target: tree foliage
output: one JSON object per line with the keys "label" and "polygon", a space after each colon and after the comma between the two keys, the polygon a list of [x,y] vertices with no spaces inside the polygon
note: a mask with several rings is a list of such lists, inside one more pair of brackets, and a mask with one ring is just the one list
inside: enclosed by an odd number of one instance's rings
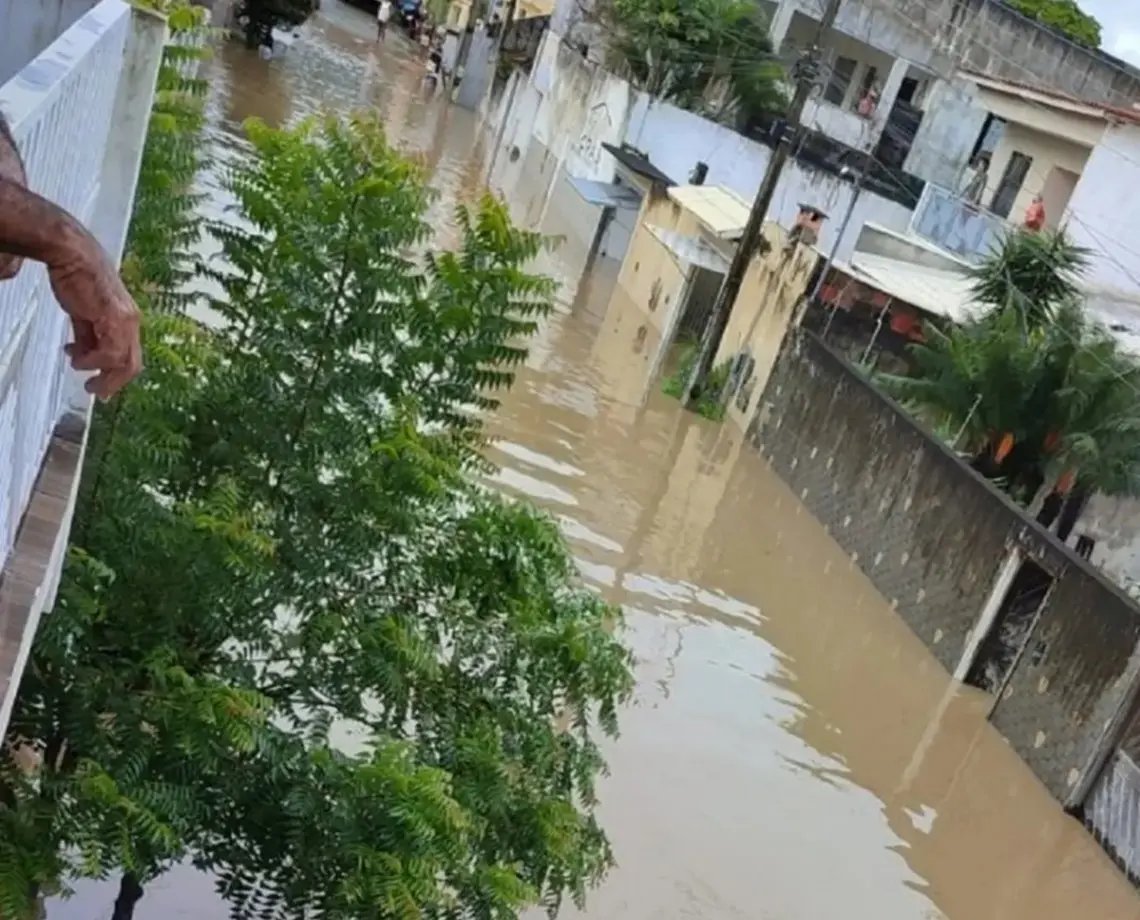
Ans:
{"label": "tree foliage", "polygon": [[[224,294],[212,304],[226,324],[209,330],[168,307],[165,289],[181,275],[147,276],[138,233],[164,233],[184,253],[189,225],[167,227],[153,214],[136,215],[132,244],[135,290],[153,286],[146,332],[147,376],[96,415],[70,556],[56,608],[40,632],[16,706],[0,776],[0,915],[18,920],[34,915],[35,896],[75,877],[125,872],[126,917],[138,886],[183,858],[214,871],[236,918],[506,918],[533,902],[555,907],[567,893],[579,901],[610,864],[609,845],[594,816],[594,780],[603,766],[596,736],[616,732],[616,707],[630,690],[629,655],[614,635],[619,613],[577,585],[572,563],[553,521],[480,486],[482,419],[525,355],[525,339],[551,307],[552,282],[525,271],[543,240],[511,226],[504,207],[490,198],[457,214],[463,241],[456,252],[431,252],[426,176],[388,146],[376,121],[327,119],[279,132],[251,122],[252,158],[234,167],[227,184],[238,204],[235,223],[210,226],[225,255],[214,276]],[[196,220],[188,209],[175,208],[176,222]]]}
{"label": "tree foliage", "polygon": [[1010,6],[1025,15],[1065,35],[1076,43],[1092,48],[1099,48],[1102,40],[1102,28],[1100,22],[1094,17],[1082,10],[1076,0],[1007,0]]}
{"label": "tree foliage", "polygon": [[[943,330],[931,326],[925,343],[911,346],[912,372],[906,377],[882,376],[888,389],[940,429],[958,437],[955,446],[973,455],[976,468],[1000,482],[1015,497],[1028,504],[1046,482],[1059,500],[1074,493],[1082,502],[1090,493],[1140,495],[1140,365],[1107,330],[1086,315],[1076,282],[1086,257],[1060,234],[1016,233],[1011,235],[974,273],[974,295],[987,306],[984,313],[968,322]],[[1046,517],[1052,522],[1056,507]]]}
{"label": "tree foliage", "polygon": [[788,104],[782,84],[784,70],[773,55],[765,17],[757,5],[743,0],[612,0],[602,8],[602,17],[611,28],[610,49],[616,64],[644,91],[683,107],[728,122],[737,123],[765,113],[782,113]]}
{"label": "tree foliage", "polygon": [[1036,328],[1053,320],[1058,309],[1063,305],[1076,301],[1081,295],[1079,283],[1088,265],[1089,251],[1074,244],[1063,230],[1034,232],[1014,229],[1004,237],[999,247],[971,272],[973,297],[978,303],[1001,310],[1011,309],[1019,312],[1026,330]]}

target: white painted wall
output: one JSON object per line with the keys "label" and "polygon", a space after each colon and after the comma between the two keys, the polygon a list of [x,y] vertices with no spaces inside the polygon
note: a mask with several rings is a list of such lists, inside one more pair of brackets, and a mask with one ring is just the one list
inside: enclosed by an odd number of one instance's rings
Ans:
{"label": "white painted wall", "polygon": [[0,0],[0,84],[4,83],[48,46],[86,12],[96,5],[97,0]]}
{"label": "white painted wall", "polygon": [[[496,189],[516,188],[525,176],[532,185],[536,176],[541,187],[533,195],[543,200],[515,217],[541,225],[555,190],[563,201],[562,186],[566,175],[613,181],[615,169],[612,157],[602,151],[601,142],[628,143],[646,153],[654,165],[682,185],[698,161],[709,165],[706,183],[728,187],[749,201],[755,196],[771,155],[771,149],[730,129],[665,102],[656,101],[558,43],[557,37],[547,38],[531,78],[516,89],[512,107],[489,128],[492,137],[497,136],[499,120],[506,117],[489,184]],[[801,202],[821,208],[830,215],[822,230],[820,244],[829,251],[851,198],[852,186],[829,173],[791,163],[777,188],[770,216],[785,227],[791,227]],[[910,223],[911,209],[867,191],[860,196],[837,257],[849,259],[861,226],[869,221],[903,233]],[[586,215],[568,230],[588,240]]]}
{"label": "white painted wall", "polygon": [[[755,196],[771,154],[770,149],[731,130],[666,103],[654,102],[651,106],[646,94],[635,92],[627,133],[627,141],[645,152],[655,165],[677,182],[685,183],[695,162],[703,161],[710,167],[705,183],[726,186],[749,201]],[[801,203],[811,204],[827,212],[830,218],[824,225],[820,240],[825,250],[829,250],[851,199],[852,189],[850,184],[829,173],[792,163],[785,170],[774,197],[770,217],[786,228],[792,225]],[[905,232],[911,218],[911,209],[866,191],[859,199],[838,254],[838,259],[847,260],[853,251],[860,227],[867,222],[874,222],[900,232]]]}
{"label": "white painted wall", "polygon": [[923,180],[948,188],[956,187],[985,123],[987,113],[976,101],[976,84],[964,79],[952,81],[936,80],[923,104],[924,115],[904,167],[909,173]]}
{"label": "white painted wall", "polygon": [[1102,141],[1091,153],[1069,203],[1068,230],[1074,241],[1094,251],[1088,277],[1089,285],[1113,291],[1133,292],[1140,296],[1140,125],[1121,125],[1108,128]]}

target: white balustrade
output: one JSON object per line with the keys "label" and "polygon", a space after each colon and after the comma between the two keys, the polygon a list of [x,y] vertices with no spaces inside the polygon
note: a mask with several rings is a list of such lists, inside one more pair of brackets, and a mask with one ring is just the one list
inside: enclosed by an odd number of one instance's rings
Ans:
{"label": "white balustrade", "polygon": [[[24,159],[30,188],[74,214],[91,227],[94,223],[116,100],[124,70],[124,56],[131,29],[132,8],[122,0],[102,0],[0,89],[0,105]],[[8,557],[52,433],[64,410],[65,378],[72,374],[62,349],[69,336],[69,324],[54,299],[43,265],[28,261],[16,279],[0,282],[0,563]]]}
{"label": "white balustrade", "polygon": [[911,232],[944,250],[970,263],[977,263],[999,245],[1007,227],[1005,221],[982,208],[968,202],[946,189],[928,182],[914,213],[911,224]]}

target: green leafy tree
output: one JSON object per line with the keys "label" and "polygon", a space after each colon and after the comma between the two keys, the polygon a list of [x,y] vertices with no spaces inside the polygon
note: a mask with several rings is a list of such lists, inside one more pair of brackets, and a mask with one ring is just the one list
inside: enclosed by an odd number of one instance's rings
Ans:
{"label": "green leafy tree", "polygon": [[783,85],[784,70],[772,54],[765,17],[756,5],[742,0],[612,0],[602,8],[602,17],[612,29],[610,49],[615,62],[638,87],[653,95],[722,121],[740,124],[763,114],[783,112],[787,103]]}
{"label": "green leafy tree", "polygon": [[[540,237],[512,228],[503,206],[488,197],[475,212],[457,212],[464,240],[458,252],[411,256],[431,235],[423,218],[430,196],[418,168],[391,152],[375,122],[332,120],[281,132],[250,125],[257,166],[236,176],[231,189],[250,229],[217,226],[229,269],[219,276],[227,297],[215,305],[233,331],[227,373],[215,376],[193,436],[192,480],[232,479],[270,515],[276,560],[268,583],[247,601],[262,623],[238,639],[287,673],[260,673],[258,686],[306,737],[320,738],[331,720],[351,720],[376,737],[408,745],[417,763],[449,773],[452,794],[468,820],[467,841],[445,871],[437,871],[424,915],[445,916],[449,898],[471,916],[498,916],[530,897],[556,901],[564,891],[578,896],[609,862],[608,846],[591,815],[593,777],[601,765],[591,726],[613,731],[616,703],[628,689],[627,656],[608,631],[614,611],[572,586],[573,569],[552,523],[475,486],[464,471],[477,461],[481,414],[495,407],[487,391],[510,384],[510,367],[526,356],[519,344],[549,310],[552,283],[523,270],[539,251]],[[281,864],[276,832],[268,840],[273,854],[253,876],[227,860],[242,888],[275,892],[291,910],[338,911],[320,885],[300,895],[288,881],[313,847]]]}
{"label": "green leafy tree", "polygon": [[151,312],[147,329],[148,377],[97,415],[71,555],[59,603],[37,643],[8,737],[11,755],[0,770],[0,912],[18,920],[34,914],[36,893],[54,890],[69,877],[125,872],[115,920],[129,918],[146,882],[181,858],[215,871],[235,918],[513,917],[527,904],[580,897],[610,863],[609,847],[594,817],[594,780],[602,765],[595,734],[615,732],[616,707],[630,689],[629,656],[613,635],[617,612],[580,588],[554,523],[477,485],[482,418],[525,354],[525,338],[550,308],[551,281],[525,273],[542,240],[512,227],[502,206],[491,199],[458,214],[464,242],[455,253],[430,253],[425,176],[389,148],[376,122],[330,120],[279,132],[251,124],[252,159],[231,174],[241,222],[211,228],[224,247],[222,330],[206,330],[182,316]]}
{"label": "green leafy tree", "polygon": [[1007,0],[1010,6],[1027,16],[1063,34],[1077,43],[1092,48],[1099,48],[1102,40],[1102,28],[1100,22],[1094,17],[1083,11],[1075,0]]}

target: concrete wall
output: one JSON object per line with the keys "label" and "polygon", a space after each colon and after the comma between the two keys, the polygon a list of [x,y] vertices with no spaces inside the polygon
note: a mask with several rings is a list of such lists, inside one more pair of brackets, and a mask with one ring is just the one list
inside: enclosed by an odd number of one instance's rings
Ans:
{"label": "concrete wall", "polygon": [[728,419],[744,430],[754,414],[757,402],[764,390],[786,334],[795,319],[797,306],[806,289],[818,257],[810,247],[796,246],[790,253],[784,250],[788,235],[778,224],[766,223],[763,234],[770,247],[766,255],[754,257],[748,268],[732,310],[715,362],[735,361],[738,368],[731,381],[732,392],[728,407]]}
{"label": "concrete wall", "polygon": [[[705,183],[725,186],[749,201],[755,196],[771,154],[771,149],[728,128],[666,103],[652,102],[646,94],[634,92],[626,136],[627,141],[646,152],[654,164],[680,183],[684,183],[696,162],[706,162],[710,168]],[[792,227],[801,202],[821,208],[832,217],[824,223],[819,244],[826,250],[832,246],[843,215],[851,200],[852,186],[830,173],[792,162],[786,169],[776,190],[769,216],[784,227]],[[911,211],[898,203],[866,191],[859,199],[838,254],[840,260],[850,259],[861,226],[868,221],[903,232],[909,224]]]}
{"label": "concrete wall", "polygon": [[0,0],[0,84],[7,82],[14,74],[41,52],[85,13],[96,5],[99,0]]}
{"label": "concrete wall", "polygon": [[617,280],[616,290],[642,311],[649,336],[647,351],[656,352],[674,326],[688,275],[678,260],[648,228],[653,226],[691,236],[699,234],[701,229],[694,216],[664,195],[646,196]]}
{"label": "concrete wall", "polygon": [[987,113],[977,104],[975,83],[964,80],[938,80],[934,84],[923,106],[925,114],[904,167],[906,171],[919,178],[947,188],[955,188],[985,123]]}
{"label": "concrete wall", "polygon": [[[501,112],[488,131],[497,141],[489,183],[494,188],[529,189],[528,196],[513,196],[536,204],[515,209],[516,218],[533,224],[547,214],[551,192],[562,173],[605,181],[614,180],[614,160],[601,149],[601,142],[628,143],[644,151],[658,168],[682,185],[697,162],[708,163],[707,183],[724,185],[750,201],[757,191],[772,150],[728,128],[632,89],[627,82],[583,58],[548,33],[541,47],[530,78],[518,84],[508,110]],[[792,225],[801,202],[809,203],[833,215],[821,232],[821,246],[830,247],[852,195],[851,184],[821,170],[791,162],[777,188],[770,216],[786,228]],[[871,192],[861,194],[837,257],[849,259],[862,224],[872,222],[903,232],[909,226],[911,210]]]}
{"label": "concrete wall", "polygon": [[1140,181],[1140,126],[1120,125],[1107,128],[1101,142],[1092,152],[1069,203],[1069,231],[1075,242],[1094,251],[1087,279],[1090,285],[1112,291],[1136,291],[1140,286]]}
{"label": "concrete wall", "polygon": [[750,439],[948,671],[957,668],[999,570],[1014,546],[1055,576],[1055,586],[992,714],[993,721],[1056,798],[1069,801],[1099,764],[1110,719],[1122,708],[1127,691],[1136,681],[1140,643],[1140,612],[1125,596],[1023,514],[810,333],[796,333],[781,352],[750,429]]}
{"label": "concrete wall", "polygon": [[[995,0],[845,0],[837,20],[837,28],[860,40],[907,59],[941,75],[949,74],[953,63],[994,76],[1050,86],[1069,94],[1128,105],[1140,96],[1140,71],[1099,51],[1083,48]],[[815,19],[821,10],[816,0],[783,0]]]}

